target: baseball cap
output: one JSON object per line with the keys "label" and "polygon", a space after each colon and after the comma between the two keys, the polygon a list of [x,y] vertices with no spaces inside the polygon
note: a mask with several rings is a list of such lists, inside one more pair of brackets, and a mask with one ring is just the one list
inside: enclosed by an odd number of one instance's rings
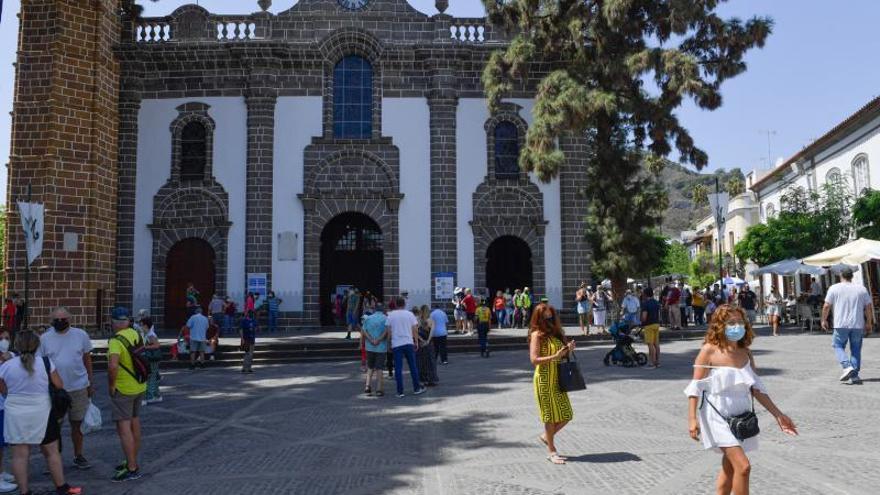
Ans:
{"label": "baseball cap", "polygon": [[121,306],[117,306],[112,310],[111,315],[112,320],[125,320],[130,319],[130,314],[127,308]]}

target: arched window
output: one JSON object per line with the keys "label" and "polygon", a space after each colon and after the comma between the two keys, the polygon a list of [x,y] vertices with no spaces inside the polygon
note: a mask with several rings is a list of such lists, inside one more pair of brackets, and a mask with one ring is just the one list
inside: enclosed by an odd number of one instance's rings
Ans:
{"label": "arched window", "polygon": [[193,121],[186,124],[182,130],[180,136],[181,155],[180,160],[180,174],[181,180],[189,180],[196,181],[204,179],[207,160],[207,131],[203,123],[197,121]]}
{"label": "arched window", "polygon": [[519,135],[517,127],[514,123],[507,121],[502,121],[497,124],[494,129],[495,163],[495,176],[499,178],[519,177]]}
{"label": "arched window", "polygon": [[839,168],[835,167],[829,170],[826,174],[825,180],[827,184],[838,184],[841,180],[841,172]]}
{"label": "arched window", "polygon": [[864,190],[870,188],[870,184],[868,163],[868,159],[866,155],[860,155],[852,162],[852,170],[855,193],[857,196],[861,195]]}
{"label": "arched window", "polygon": [[372,68],[370,62],[360,56],[350,55],[342,58],[337,64],[334,70],[333,88],[333,98],[334,136],[338,138],[367,139],[371,137],[372,131]]}

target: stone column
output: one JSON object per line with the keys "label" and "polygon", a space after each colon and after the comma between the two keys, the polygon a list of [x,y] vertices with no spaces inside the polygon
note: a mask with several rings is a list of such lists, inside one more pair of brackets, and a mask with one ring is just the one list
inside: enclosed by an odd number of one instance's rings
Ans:
{"label": "stone column", "polygon": [[138,116],[141,104],[140,93],[133,91],[122,91],[119,102],[118,161],[117,236],[116,271],[116,303],[130,308],[133,312],[139,309],[134,307],[136,300],[133,287],[134,240],[138,128]]}
{"label": "stone column", "polygon": [[458,283],[457,250],[457,229],[456,124],[457,97],[452,89],[435,89],[429,94],[428,101],[430,116],[430,138],[431,232],[431,280],[432,302],[438,302],[434,293],[433,274],[437,272],[456,272],[456,283]]}
{"label": "stone column", "polygon": [[246,192],[246,248],[245,273],[266,273],[268,287],[273,286],[271,281],[273,231],[272,224],[273,198],[273,158],[274,136],[274,117],[277,97],[274,92],[267,90],[252,91],[246,96],[248,137]]}
{"label": "stone column", "polygon": [[583,137],[568,135],[560,138],[560,146],[566,157],[566,162],[560,172],[561,233],[562,261],[562,291],[563,309],[569,312],[573,309],[572,301],[580,281],[590,279],[590,251],[584,238],[585,230],[586,200],[584,192],[587,182],[586,178],[587,156],[587,140]]}

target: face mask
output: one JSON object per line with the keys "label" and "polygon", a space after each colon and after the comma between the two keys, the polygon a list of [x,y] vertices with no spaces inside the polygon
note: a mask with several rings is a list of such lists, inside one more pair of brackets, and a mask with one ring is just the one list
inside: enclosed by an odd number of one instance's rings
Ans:
{"label": "face mask", "polygon": [[0,353],[5,353],[8,351],[9,347],[9,340],[7,339],[4,339],[0,340]]}
{"label": "face mask", "polygon": [[746,332],[746,327],[742,324],[736,324],[734,325],[727,325],[725,329],[725,335],[727,339],[732,342],[736,342],[742,339]]}
{"label": "face mask", "polygon": [[52,322],[52,327],[57,331],[62,332],[68,328],[70,323],[66,320],[58,319],[54,319]]}

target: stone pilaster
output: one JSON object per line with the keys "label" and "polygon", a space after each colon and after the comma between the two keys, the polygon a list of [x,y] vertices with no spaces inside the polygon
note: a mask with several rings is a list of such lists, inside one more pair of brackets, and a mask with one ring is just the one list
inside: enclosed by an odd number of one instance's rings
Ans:
{"label": "stone pilaster", "polygon": [[142,308],[135,308],[135,296],[133,288],[134,240],[138,127],[138,116],[141,104],[140,93],[133,91],[123,91],[120,96],[119,109],[118,187],[117,210],[116,295],[116,303],[131,308],[133,312]]}
{"label": "stone pilaster", "polygon": [[[457,250],[457,197],[456,164],[456,115],[458,100],[453,89],[435,89],[429,93],[428,100],[430,115],[430,172],[431,194],[431,276],[437,272],[456,272],[456,283],[458,283]],[[437,302],[433,289],[433,280],[431,280],[432,294],[432,302]]]}
{"label": "stone pilaster", "polygon": [[248,140],[247,147],[246,212],[246,242],[245,273],[266,273],[268,286],[271,287],[272,249],[273,171],[274,119],[277,96],[272,90],[253,90],[246,96]]}
{"label": "stone pilaster", "polygon": [[561,230],[562,264],[562,290],[563,310],[572,311],[574,294],[581,280],[590,280],[590,263],[591,255],[584,237],[585,232],[586,198],[583,192],[586,186],[587,146],[586,138],[570,135],[560,138],[560,146],[566,157],[566,161],[560,173]]}

